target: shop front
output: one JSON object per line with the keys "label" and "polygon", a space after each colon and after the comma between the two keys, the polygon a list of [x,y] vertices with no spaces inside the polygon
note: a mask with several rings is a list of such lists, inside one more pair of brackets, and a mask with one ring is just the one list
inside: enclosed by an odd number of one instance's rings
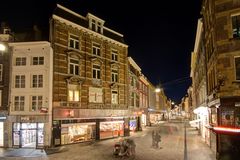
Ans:
{"label": "shop front", "polygon": [[97,123],[94,122],[90,123],[75,123],[61,124],[61,143],[62,145],[66,144],[70,144],[74,143],[90,141],[95,140],[96,124]]}
{"label": "shop front", "polygon": [[222,98],[218,99],[219,104],[211,105],[210,109],[211,111],[211,132],[215,134],[216,136],[216,142],[215,139],[216,145],[216,151],[217,157],[222,157],[227,156],[231,158],[229,159],[236,159],[240,153],[240,137],[239,139],[240,133],[240,97],[230,97],[226,98]]}
{"label": "shop front", "polygon": [[4,122],[0,122],[0,147],[4,147]]}
{"label": "shop front", "polygon": [[13,123],[13,147],[26,148],[43,148],[44,144],[44,123]]}
{"label": "shop front", "polygon": [[130,132],[132,132],[136,131],[137,127],[137,120],[134,116],[134,118],[131,118],[129,121],[129,126]]}
{"label": "shop front", "polygon": [[124,121],[122,120],[118,121],[112,121],[100,122],[100,139],[114,138],[115,137],[124,136]]}

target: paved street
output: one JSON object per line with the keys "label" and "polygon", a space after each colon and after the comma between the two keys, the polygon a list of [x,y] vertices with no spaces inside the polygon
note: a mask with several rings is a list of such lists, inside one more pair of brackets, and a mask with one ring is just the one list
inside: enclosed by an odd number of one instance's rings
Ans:
{"label": "paved street", "polygon": [[[184,124],[179,122],[171,123],[166,122],[155,126],[144,128],[142,132],[137,132],[132,135],[131,138],[134,139],[137,146],[135,160],[184,160]],[[65,146],[67,151],[59,153],[47,155],[39,155],[36,157],[1,157],[0,159],[12,159],[16,160],[20,159],[31,160],[37,159],[46,160],[93,160],[114,160],[121,159],[113,157],[112,152],[114,143],[119,139],[111,139],[89,144],[81,144],[69,145]],[[197,132],[195,129],[187,127],[187,153],[186,151],[188,160],[214,160],[214,156],[212,152],[209,148],[200,138],[197,134]],[[152,130],[159,130],[162,138],[162,142],[160,144],[160,148],[158,149],[151,147],[152,143]],[[135,159],[133,158],[127,158],[130,159]]]}

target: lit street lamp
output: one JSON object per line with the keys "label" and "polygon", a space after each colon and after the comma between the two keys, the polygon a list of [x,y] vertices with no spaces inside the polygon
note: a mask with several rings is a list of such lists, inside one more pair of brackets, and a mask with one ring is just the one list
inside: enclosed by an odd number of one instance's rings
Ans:
{"label": "lit street lamp", "polygon": [[0,51],[5,51],[6,50],[6,46],[5,45],[0,43]]}
{"label": "lit street lamp", "polygon": [[155,91],[157,93],[158,93],[162,90],[160,88],[156,88]]}

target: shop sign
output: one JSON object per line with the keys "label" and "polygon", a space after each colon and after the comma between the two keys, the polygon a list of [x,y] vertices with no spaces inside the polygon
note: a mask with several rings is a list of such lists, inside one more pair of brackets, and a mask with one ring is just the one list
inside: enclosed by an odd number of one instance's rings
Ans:
{"label": "shop sign", "polygon": [[240,102],[235,102],[235,107],[240,107]]}
{"label": "shop sign", "polygon": [[20,118],[21,122],[31,122],[35,120],[35,117],[23,116],[21,117]]}

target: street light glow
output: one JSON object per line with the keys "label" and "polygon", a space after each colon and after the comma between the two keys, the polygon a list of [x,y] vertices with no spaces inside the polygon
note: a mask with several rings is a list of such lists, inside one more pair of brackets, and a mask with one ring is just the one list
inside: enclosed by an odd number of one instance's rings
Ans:
{"label": "street light glow", "polygon": [[6,46],[2,44],[0,44],[0,51],[5,51],[6,50]]}
{"label": "street light glow", "polygon": [[160,88],[156,88],[155,91],[156,92],[158,93],[162,90]]}
{"label": "street light glow", "polygon": [[176,103],[172,102],[170,103],[173,105]]}

